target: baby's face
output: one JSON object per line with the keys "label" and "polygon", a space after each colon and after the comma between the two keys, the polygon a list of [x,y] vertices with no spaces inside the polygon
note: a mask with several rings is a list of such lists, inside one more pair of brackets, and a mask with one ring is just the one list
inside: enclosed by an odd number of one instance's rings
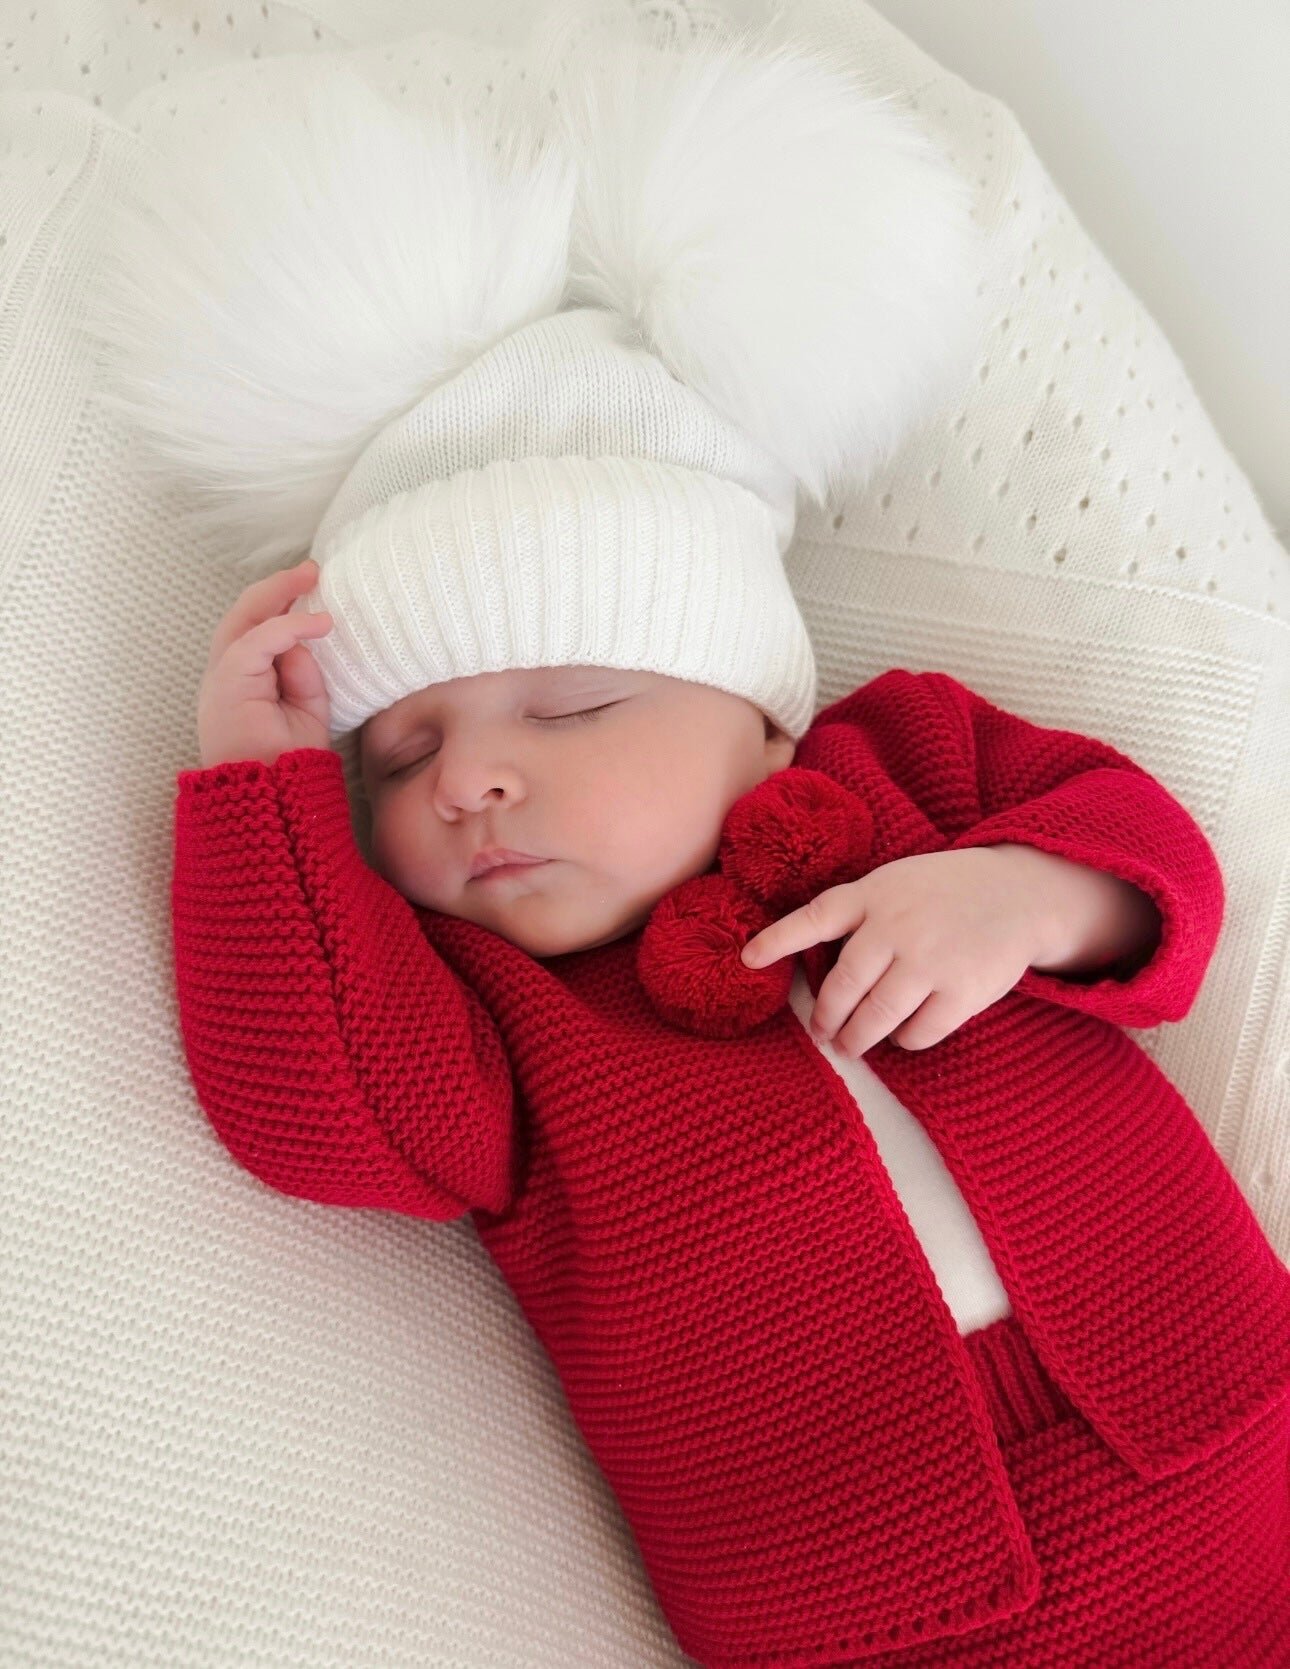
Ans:
{"label": "baby's face", "polygon": [[[372,857],[377,871],[412,902],[484,925],[537,958],[609,943],[644,924],[654,904],[678,883],[710,868],[727,812],[740,796],[792,761],[796,745],[748,701],[722,690],[649,672],[578,666],[487,673],[426,687],[371,717],[359,734],[362,777],[372,810]],[[485,847],[506,847],[547,861],[472,878],[472,858]]]}

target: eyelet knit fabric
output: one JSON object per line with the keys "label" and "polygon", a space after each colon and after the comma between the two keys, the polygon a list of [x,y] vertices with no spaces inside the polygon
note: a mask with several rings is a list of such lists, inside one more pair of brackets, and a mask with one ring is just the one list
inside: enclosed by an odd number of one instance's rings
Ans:
{"label": "eyelet knit fabric", "polygon": [[[869,867],[913,853],[1018,840],[1132,880],[1158,904],[1162,940],[1144,967],[1082,981],[1027,972],[1011,992],[932,1048],[909,1052],[885,1039],[866,1058],[934,1140],[979,1223],[1016,1315],[960,1336],[853,1098],[784,1007],[743,1035],[710,1037],[665,1019],[637,975],[641,935],[539,962],[477,924],[414,907],[360,860],[338,757],[318,748],[179,774],[173,895],[176,971],[184,1044],[200,1103],[232,1156],[273,1188],[312,1200],[447,1220],[467,1212],[558,1370],[574,1418],[624,1510],[661,1606],[683,1650],[707,1669],[793,1669],[864,1662],[1065,1665],[1172,1663],[1273,1669],[1290,1621],[1290,1278],[1183,1097],[1120,1028],[1182,1017],[1195,997],[1222,921],[1223,881],[1204,834],[1157,781],[1107,744],[1010,716],[946,675],[893,669],[818,714],[794,761],[865,801]],[[803,959],[814,993],[831,960]],[[756,828],[738,801],[726,824]]]}

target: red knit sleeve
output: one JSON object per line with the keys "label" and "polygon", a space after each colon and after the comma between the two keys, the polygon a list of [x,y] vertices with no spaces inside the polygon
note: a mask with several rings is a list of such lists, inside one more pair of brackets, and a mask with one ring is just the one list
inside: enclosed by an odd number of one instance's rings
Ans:
{"label": "red knit sleeve", "polygon": [[954,839],[951,849],[1016,841],[1107,872],[1138,886],[1153,899],[1161,918],[1161,934],[1149,957],[1093,975],[1063,975],[1027,970],[1015,989],[1127,1026],[1146,1027],[1183,1018],[1193,1003],[1216,944],[1224,912],[1224,887],[1219,863],[1205,835],[1184,807],[1157,781],[1131,759],[1099,740],[1075,732],[1042,727],[998,708],[944,673],[919,675],[949,711],[965,771],[973,773],[976,798],[976,820]]}
{"label": "red knit sleeve", "polygon": [[445,1221],[475,1207],[500,1212],[511,1198],[513,1083],[500,1038],[481,1002],[432,949],[410,903],[364,862],[354,841],[340,758],[330,750],[307,748],[285,753],[272,768],[251,760],[178,773],[172,911],[176,988],[183,1041],[197,1097],[220,1138],[238,1161],[273,1188],[320,1203],[378,1208]]}

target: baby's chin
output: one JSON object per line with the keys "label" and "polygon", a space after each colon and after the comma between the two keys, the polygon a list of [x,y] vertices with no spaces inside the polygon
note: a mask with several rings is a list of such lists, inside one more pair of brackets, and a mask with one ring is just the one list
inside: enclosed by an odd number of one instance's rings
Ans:
{"label": "baby's chin", "polygon": [[567,928],[545,933],[515,928],[504,922],[491,929],[538,961],[601,947],[628,937],[645,925],[649,912],[645,911],[639,918],[601,932],[591,929],[581,932],[571,931]]}
{"label": "baby's chin", "polygon": [[645,925],[656,900],[626,908],[619,918],[606,920],[604,910],[589,910],[586,919],[579,921],[575,908],[566,897],[558,900],[535,899],[532,893],[523,897],[516,896],[485,910],[466,911],[459,909],[443,911],[485,927],[535,959],[541,960],[597,948],[627,937]]}

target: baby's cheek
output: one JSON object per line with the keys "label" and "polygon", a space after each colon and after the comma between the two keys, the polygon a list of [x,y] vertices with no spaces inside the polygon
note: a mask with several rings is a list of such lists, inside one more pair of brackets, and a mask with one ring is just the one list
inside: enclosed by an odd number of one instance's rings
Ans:
{"label": "baby's cheek", "polygon": [[587,861],[593,861],[597,853],[608,853],[619,848],[639,823],[639,813],[636,807],[638,792],[623,785],[610,773],[602,773],[596,778],[572,777],[561,796],[558,819],[559,828],[571,850],[577,849]]}
{"label": "baby's cheek", "polygon": [[417,872],[427,868],[427,854],[418,852],[415,831],[408,826],[408,819],[386,812],[373,815],[371,844],[374,862],[380,873],[400,890],[408,891],[414,879],[423,879]]}

